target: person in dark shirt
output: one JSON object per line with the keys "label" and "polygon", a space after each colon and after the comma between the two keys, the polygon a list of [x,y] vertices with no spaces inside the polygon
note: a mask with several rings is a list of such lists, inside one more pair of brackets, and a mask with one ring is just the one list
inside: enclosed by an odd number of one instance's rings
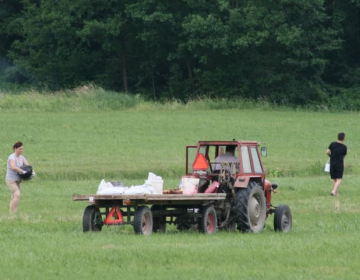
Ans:
{"label": "person in dark shirt", "polygon": [[333,142],[331,143],[326,151],[326,153],[330,158],[330,175],[332,180],[333,178],[333,189],[331,192],[331,196],[339,195],[338,194],[338,189],[341,183],[343,175],[344,167],[344,159],[347,153],[347,146],[343,144],[343,143],[345,139],[345,133],[342,132],[338,134],[338,140],[337,142]]}

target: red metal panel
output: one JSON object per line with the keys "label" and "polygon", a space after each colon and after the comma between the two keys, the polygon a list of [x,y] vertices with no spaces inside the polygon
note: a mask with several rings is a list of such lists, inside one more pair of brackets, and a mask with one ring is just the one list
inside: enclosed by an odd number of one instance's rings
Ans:
{"label": "red metal panel", "polygon": [[196,146],[186,146],[186,165],[185,170],[186,174],[189,174],[190,173],[188,169],[189,165],[189,149],[194,149],[198,147]]}

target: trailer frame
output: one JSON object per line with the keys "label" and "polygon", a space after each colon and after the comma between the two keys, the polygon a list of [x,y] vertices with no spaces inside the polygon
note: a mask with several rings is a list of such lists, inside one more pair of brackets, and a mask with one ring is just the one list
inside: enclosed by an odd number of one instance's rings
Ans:
{"label": "trailer frame", "polygon": [[83,219],[83,231],[101,231],[103,226],[120,225],[133,225],[135,233],[140,234],[148,235],[154,232],[164,232],[166,228],[166,224],[177,224],[179,229],[189,229],[198,226],[198,230],[205,233],[215,233],[217,226],[217,221],[214,206],[216,202],[226,199],[226,194],[222,193],[200,193],[191,195],[181,194],[163,194],[159,195],[153,194],[127,195],[104,195],[82,194],[74,194],[72,198],[75,201],[87,201],[90,205],[85,208]]}

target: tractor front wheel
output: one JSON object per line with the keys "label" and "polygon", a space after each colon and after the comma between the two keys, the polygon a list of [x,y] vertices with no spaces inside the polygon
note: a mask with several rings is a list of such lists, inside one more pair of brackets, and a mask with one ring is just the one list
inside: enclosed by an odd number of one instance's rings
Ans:
{"label": "tractor front wheel", "polygon": [[211,234],[215,233],[217,228],[217,219],[216,212],[213,206],[211,205],[210,205],[203,207],[201,210],[201,216],[199,220],[199,231],[204,233]]}
{"label": "tractor front wheel", "polygon": [[284,232],[289,232],[292,228],[292,214],[290,209],[288,205],[280,205],[276,208],[274,216],[274,229],[275,231]]}
{"label": "tractor front wheel", "polygon": [[139,207],[138,207],[134,214],[133,227],[136,234],[150,235],[152,233],[153,227],[153,219],[151,210],[146,206],[141,206]]}
{"label": "tractor front wheel", "polygon": [[250,181],[247,188],[241,188],[237,190],[236,195],[235,203],[236,211],[236,217],[238,229],[243,232],[260,232],[264,229],[265,225],[266,215],[266,204],[264,192],[259,184],[253,181]]}

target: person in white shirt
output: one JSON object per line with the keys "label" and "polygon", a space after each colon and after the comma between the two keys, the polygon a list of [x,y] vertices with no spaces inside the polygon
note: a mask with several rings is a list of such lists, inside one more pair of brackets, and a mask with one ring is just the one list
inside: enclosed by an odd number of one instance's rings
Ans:
{"label": "person in white shirt", "polygon": [[226,168],[227,170],[231,172],[230,168],[231,164],[235,164],[235,167],[238,168],[239,162],[237,157],[235,157],[235,150],[236,146],[226,146],[226,152],[215,159],[215,163],[212,170],[217,171],[221,169],[221,163],[225,163],[229,165]]}
{"label": "person in white shirt", "polygon": [[10,209],[10,213],[13,214],[17,212],[17,210],[20,198],[20,192],[21,186],[20,188],[21,179],[19,173],[27,173],[20,167],[29,165],[26,159],[22,155],[24,148],[22,142],[18,141],[13,146],[14,153],[9,156],[7,163],[6,183],[10,190],[11,194]]}

